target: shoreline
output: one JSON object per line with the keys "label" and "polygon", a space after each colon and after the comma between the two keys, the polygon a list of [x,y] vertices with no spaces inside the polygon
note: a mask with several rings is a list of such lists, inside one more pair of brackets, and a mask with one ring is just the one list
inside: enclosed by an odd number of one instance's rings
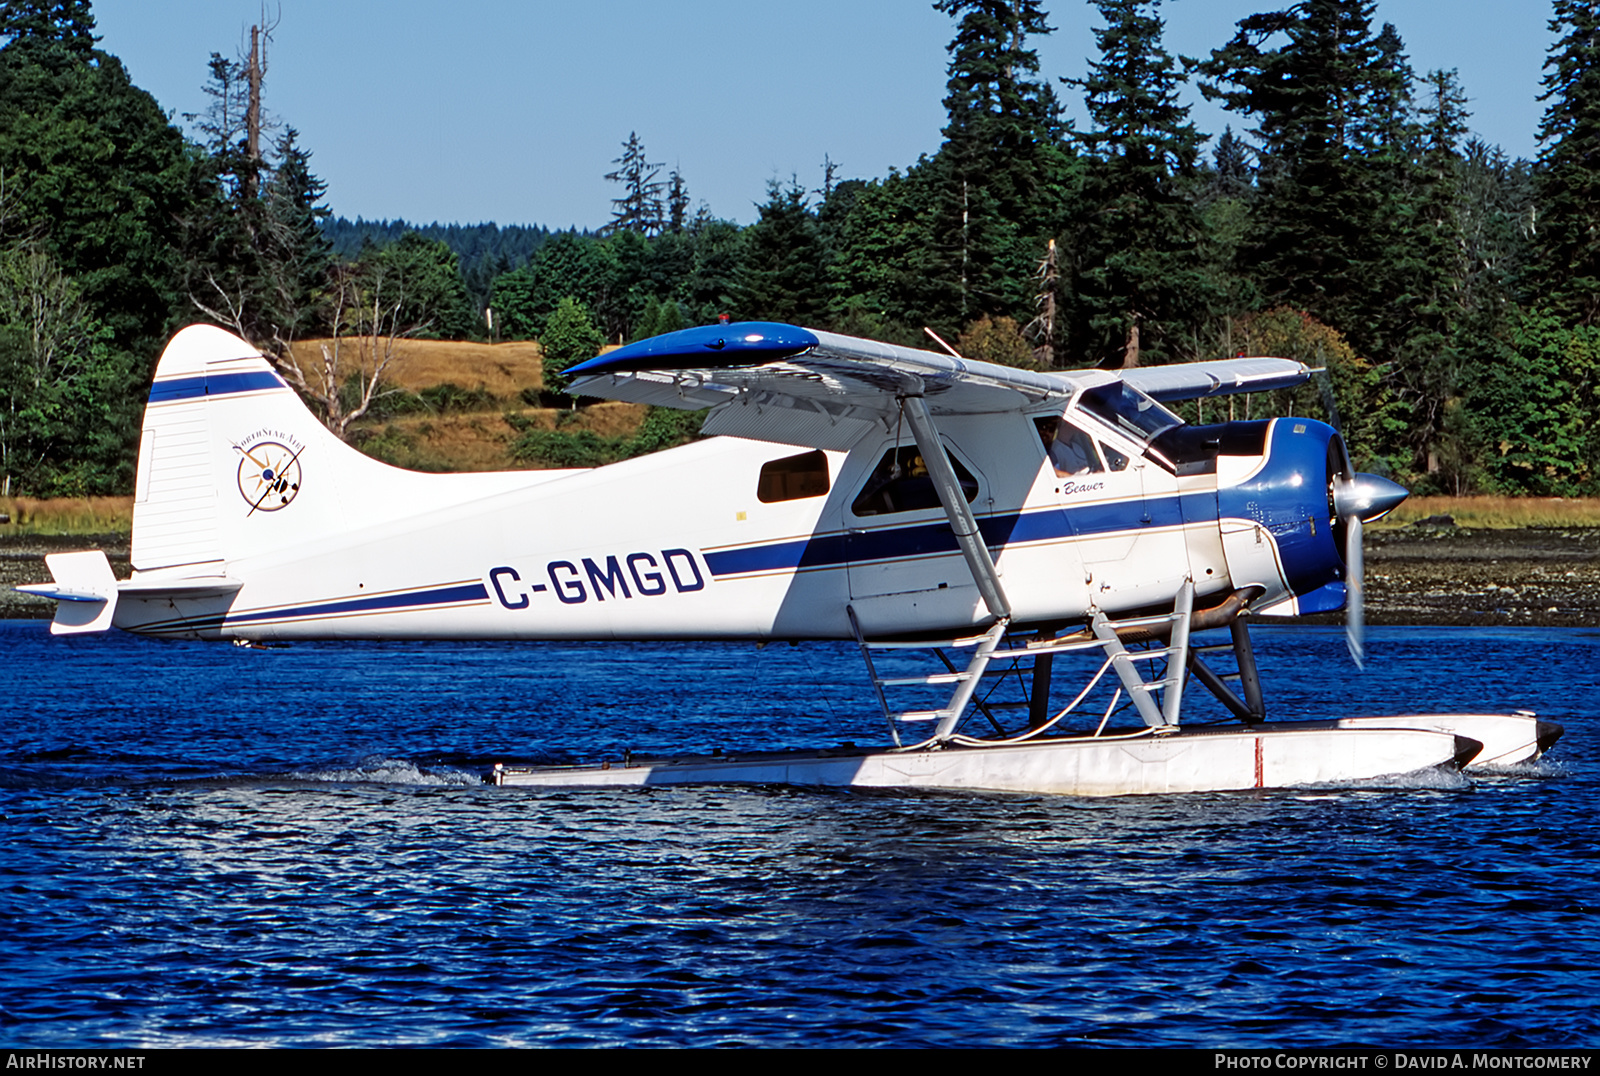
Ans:
{"label": "shoreline", "polygon": [[[1495,530],[1416,524],[1401,528],[1368,530],[1366,548],[1367,584],[1367,623],[1374,626],[1426,625],[1600,627],[1600,528],[1539,528]],[[97,548],[105,549],[119,578],[129,575],[129,537],[125,535],[0,535],[0,619],[49,619],[54,603],[13,591],[11,586],[50,579],[42,558],[48,553]],[[1281,620],[1285,622],[1340,624],[1341,613]]]}
{"label": "shoreline", "polygon": [[1600,528],[1551,527],[1516,530],[1472,530],[1416,524],[1396,530],[1368,530],[1366,546],[1367,622],[1376,625],[1438,625],[1600,627]]}

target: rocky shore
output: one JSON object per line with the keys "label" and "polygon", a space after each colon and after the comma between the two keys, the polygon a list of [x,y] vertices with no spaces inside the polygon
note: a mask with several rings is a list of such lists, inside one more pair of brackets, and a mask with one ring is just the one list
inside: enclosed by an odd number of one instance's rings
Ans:
{"label": "rocky shore", "polygon": [[0,535],[0,619],[48,618],[53,615],[54,603],[49,600],[19,593],[12,589],[16,585],[51,581],[50,573],[43,560],[47,554],[99,548],[106,551],[118,578],[126,578],[131,570],[129,559],[129,536],[125,534],[98,535]]}
{"label": "rocky shore", "polygon": [[1474,530],[1418,525],[1393,530],[1369,529],[1366,551],[1369,624],[1411,624],[1600,627],[1600,528]]}
{"label": "rocky shore", "polygon": [[[1369,529],[1367,549],[1368,623],[1386,625],[1417,624],[1600,627],[1600,529],[1473,530],[1420,524],[1398,529]],[[47,581],[50,576],[42,561],[46,553],[93,548],[105,548],[119,577],[129,574],[127,535],[93,536],[0,536],[0,618],[50,617],[53,603],[10,590],[15,584]],[[1335,622],[1339,617],[1330,615],[1312,619]]]}

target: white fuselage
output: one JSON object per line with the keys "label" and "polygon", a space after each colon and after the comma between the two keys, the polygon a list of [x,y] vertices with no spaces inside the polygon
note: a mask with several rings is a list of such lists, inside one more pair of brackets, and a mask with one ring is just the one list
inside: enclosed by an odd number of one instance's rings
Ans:
{"label": "white fuselage", "polygon": [[[1015,625],[1060,626],[1094,613],[1165,607],[1192,578],[1197,601],[1251,586],[1256,609],[1293,603],[1328,573],[1301,567],[1327,554],[1325,457],[1331,429],[1309,422],[1189,428],[1107,372],[1089,371],[1058,382],[1063,394],[1029,404],[1023,393],[969,394],[946,407],[949,388],[931,393],[922,444],[941,439],[951,463],[934,482],[901,409],[863,418],[826,411],[765,411],[754,394],[713,413],[722,426],[782,420],[833,450],[725,436],[596,469],[436,475],[399,470],[364,456],[328,433],[259,354],[221,330],[197,325],[175,336],[160,361],[145,414],[138,466],[130,581],[83,581],[91,591],[117,589],[101,619],[142,634],[251,640],[372,637],[558,639],[749,638],[850,638],[852,614],[867,637],[966,631],[997,616],[975,579],[996,586],[970,538],[963,553],[955,534],[979,528]],[[1183,459],[1156,450],[1156,430],[1183,434],[1167,446]],[[973,518],[961,516],[955,482]]]}
{"label": "white fuselage", "polygon": [[[763,467],[807,455],[804,449],[723,437],[593,470],[464,476],[417,475],[339,453],[307,432],[312,445],[297,457],[304,488],[281,511],[255,511],[245,495],[224,507],[225,573],[243,584],[231,598],[122,597],[115,623],[131,631],[262,640],[320,637],[409,637],[563,639],[676,638],[848,638],[850,605],[867,635],[966,629],[984,620],[985,608],[938,503],[907,510],[858,512],[858,499],[891,447],[910,444],[908,434],[869,437],[849,453],[812,453],[825,464],[827,493],[762,500]],[[1085,416],[1073,416],[1122,467],[1063,477],[1049,462],[1031,416],[1020,413],[944,420],[940,427],[951,455],[977,484],[971,505],[988,541],[1018,622],[1064,622],[1097,608],[1115,611],[1169,602],[1184,579],[1193,577],[1201,597],[1233,588],[1216,515],[1216,474],[1180,478],[1140,456],[1138,446]],[[137,574],[146,587],[184,566]],[[321,514],[327,524],[308,532],[304,522]],[[1255,580],[1281,592],[1281,578]],[[390,517],[363,527],[362,514]]]}

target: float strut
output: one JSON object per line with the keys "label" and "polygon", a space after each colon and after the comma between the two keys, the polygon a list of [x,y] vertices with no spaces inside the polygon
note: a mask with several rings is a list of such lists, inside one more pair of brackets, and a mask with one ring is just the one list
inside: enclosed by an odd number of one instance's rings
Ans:
{"label": "float strut", "polygon": [[1029,716],[1028,725],[1030,729],[1039,728],[1049,720],[1049,706],[1050,686],[1053,668],[1053,653],[1034,656],[1029,704]]}

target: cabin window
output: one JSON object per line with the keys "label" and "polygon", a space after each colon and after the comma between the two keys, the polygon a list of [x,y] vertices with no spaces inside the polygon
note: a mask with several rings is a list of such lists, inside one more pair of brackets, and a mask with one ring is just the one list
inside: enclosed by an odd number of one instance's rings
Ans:
{"label": "cabin window", "polygon": [[1046,455],[1057,477],[1098,472],[1105,469],[1096,451],[1094,442],[1086,433],[1058,417],[1044,417],[1035,421]]}
{"label": "cabin window", "polygon": [[[919,448],[915,445],[908,445],[887,451],[852,504],[852,513],[860,517],[941,507],[937,491]],[[966,500],[970,503],[976,498],[979,487],[977,480],[959,460],[947,453]]]}
{"label": "cabin window", "polygon": [[821,450],[808,452],[771,461],[762,466],[758,479],[757,497],[763,503],[773,503],[825,495],[829,492],[830,486],[827,457]]}
{"label": "cabin window", "polygon": [[1129,463],[1129,457],[1111,446],[1101,442],[1100,447],[1111,471],[1118,472],[1125,470]]}

